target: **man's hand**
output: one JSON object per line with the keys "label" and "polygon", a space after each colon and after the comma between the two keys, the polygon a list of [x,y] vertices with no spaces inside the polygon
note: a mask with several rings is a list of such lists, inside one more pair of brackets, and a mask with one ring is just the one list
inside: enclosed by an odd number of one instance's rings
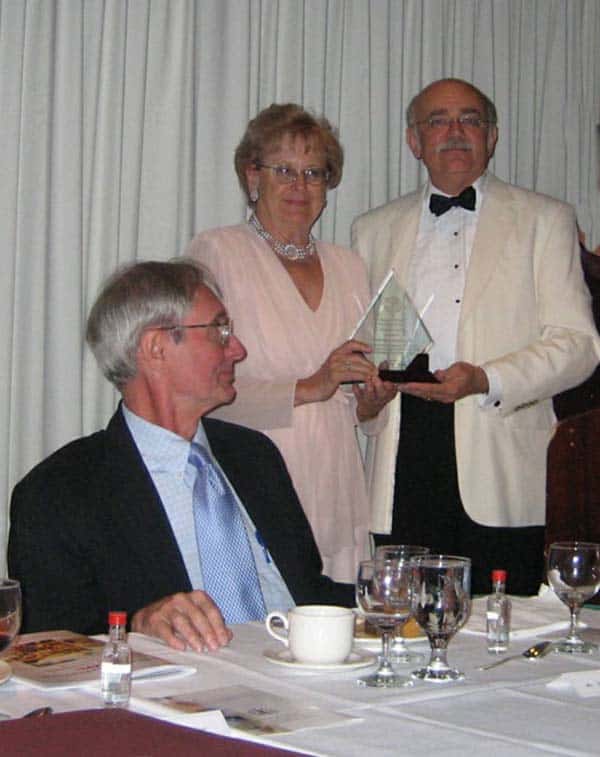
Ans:
{"label": "man's hand", "polygon": [[232,632],[226,626],[223,618],[217,606],[206,592],[199,590],[188,593],[179,593],[165,597],[137,611],[132,618],[131,627],[133,631],[160,638],[170,646],[181,651],[190,648],[198,652],[215,651],[229,643],[233,636]]}
{"label": "man's hand", "polygon": [[420,398],[445,403],[452,403],[464,397],[475,394],[487,394],[489,387],[487,376],[481,367],[464,362],[456,362],[444,370],[438,370],[433,373],[439,383],[430,383],[412,382],[399,385],[400,391]]}
{"label": "man's hand", "polygon": [[378,376],[374,376],[363,384],[354,385],[352,389],[357,401],[357,416],[359,421],[362,422],[369,420],[377,416],[384,406],[395,397],[398,392],[398,385],[390,382],[381,381]]}

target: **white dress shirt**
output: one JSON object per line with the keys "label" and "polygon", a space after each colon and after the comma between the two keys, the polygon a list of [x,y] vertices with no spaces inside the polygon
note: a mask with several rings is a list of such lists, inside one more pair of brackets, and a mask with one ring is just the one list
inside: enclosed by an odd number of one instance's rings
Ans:
{"label": "white dress shirt", "polygon": [[[444,369],[456,362],[456,350],[458,326],[467,273],[481,208],[484,200],[486,178],[484,174],[473,185],[476,191],[476,204],[474,212],[460,207],[454,207],[438,217],[429,210],[429,201],[432,193],[450,196],[431,185],[425,194],[415,248],[410,260],[407,277],[407,289],[416,309],[420,313],[434,343],[429,353],[430,370]],[[497,405],[502,395],[500,381],[495,371],[485,368],[490,388],[489,393],[481,398],[481,406]]]}

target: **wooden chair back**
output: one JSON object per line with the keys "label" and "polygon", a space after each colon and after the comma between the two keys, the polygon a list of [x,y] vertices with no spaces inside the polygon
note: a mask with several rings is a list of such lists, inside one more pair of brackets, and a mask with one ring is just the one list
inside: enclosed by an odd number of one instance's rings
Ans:
{"label": "wooden chair back", "polygon": [[[600,407],[561,421],[549,446],[547,459],[546,546],[556,541],[571,540],[600,542]],[[600,604],[600,592],[593,601]]]}

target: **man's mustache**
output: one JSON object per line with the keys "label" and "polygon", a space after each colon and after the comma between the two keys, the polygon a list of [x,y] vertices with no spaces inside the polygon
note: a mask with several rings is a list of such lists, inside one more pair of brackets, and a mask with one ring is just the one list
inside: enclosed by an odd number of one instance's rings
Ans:
{"label": "man's mustache", "polygon": [[450,139],[436,146],[435,152],[438,153],[449,150],[453,150],[457,149],[468,150],[468,151],[472,150],[472,145],[468,142],[458,139]]}

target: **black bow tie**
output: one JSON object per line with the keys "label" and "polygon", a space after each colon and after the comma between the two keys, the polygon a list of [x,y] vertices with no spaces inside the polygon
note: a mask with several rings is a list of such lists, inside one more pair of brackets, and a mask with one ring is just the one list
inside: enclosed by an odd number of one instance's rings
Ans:
{"label": "black bow tie", "polygon": [[462,207],[470,211],[474,211],[476,202],[476,191],[471,185],[461,192],[458,196],[448,197],[437,194],[431,194],[429,206],[431,212],[438,216],[442,215],[453,207]]}

